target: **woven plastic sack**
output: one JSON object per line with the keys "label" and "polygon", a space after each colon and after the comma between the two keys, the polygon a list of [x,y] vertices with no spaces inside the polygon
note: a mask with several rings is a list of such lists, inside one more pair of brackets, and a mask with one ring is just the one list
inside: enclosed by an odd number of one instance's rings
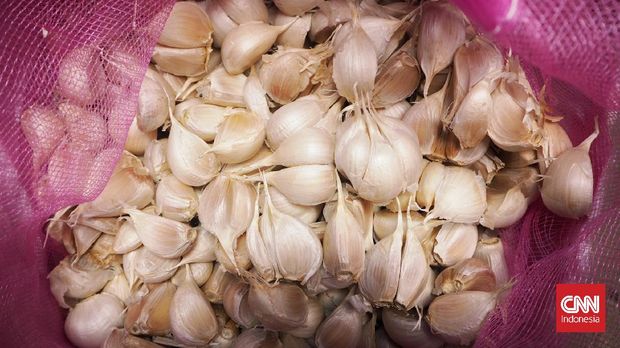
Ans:
{"label": "woven plastic sack", "polygon": [[[93,199],[103,188],[120,154],[126,133],[136,109],[137,94],[152,50],[173,2],[160,0],[108,1],[17,0],[3,8],[0,20],[0,119],[0,324],[0,342],[6,347],[70,347],[63,333],[63,312],[50,294],[46,275],[64,255],[62,247],[51,241],[44,246],[42,227],[48,217],[59,208]],[[620,342],[620,312],[618,302],[620,287],[620,223],[618,211],[620,204],[620,181],[615,176],[620,168],[620,143],[610,135],[619,133],[620,2],[586,0],[510,1],[454,0],[483,30],[491,33],[497,43],[521,57],[533,87],[538,90],[545,84],[547,102],[560,114],[566,116],[562,122],[574,143],[578,143],[592,131],[594,118],[598,117],[602,132],[591,149],[595,178],[595,198],[592,212],[588,217],[577,221],[558,218],[546,210],[540,201],[533,204],[521,222],[502,232],[508,264],[517,282],[502,306],[491,314],[476,343],[479,347],[569,347],[582,346],[611,347]],[[555,283],[591,283],[607,283],[607,334],[555,334]],[[68,100],[88,111],[88,118],[81,118],[62,132],[48,124],[24,126],[24,112],[37,104],[38,110],[57,109]],[[59,71],[74,71],[64,63],[68,58],[98,77],[87,81],[78,73],[69,74],[70,78],[59,81]],[[52,145],[32,139],[46,139],[45,134],[61,139]],[[90,139],[87,148],[75,146],[84,135]],[[60,82],[64,87],[62,91],[55,90]],[[104,66],[103,75],[94,71]]]}

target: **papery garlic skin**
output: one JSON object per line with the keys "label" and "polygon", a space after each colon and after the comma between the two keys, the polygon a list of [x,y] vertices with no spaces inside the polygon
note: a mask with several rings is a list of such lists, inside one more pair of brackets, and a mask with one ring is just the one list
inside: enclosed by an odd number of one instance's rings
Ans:
{"label": "papery garlic skin", "polygon": [[65,333],[70,341],[78,347],[89,348],[98,348],[103,344],[107,337],[114,328],[122,326],[122,314],[124,307],[123,303],[113,295],[102,293],[93,296],[79,303],[74,309],[69,312],[65,322]]}
{"label": "papery garlic skin", "polygon": [[59,304],[63,308],[69,308],[72,301],[80,300],[95,294],[103,288],[110,279],[114,278],[114,271],[109,269],[104,269],[82,270],[71,265],[68,259],[64,259],[51,271],[47,277],[49,279],[51,291]]}

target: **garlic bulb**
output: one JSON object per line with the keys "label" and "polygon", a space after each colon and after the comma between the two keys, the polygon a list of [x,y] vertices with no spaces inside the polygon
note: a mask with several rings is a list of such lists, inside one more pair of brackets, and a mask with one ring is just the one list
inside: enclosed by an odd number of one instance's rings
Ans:
{"label": "garlic bulb", "polygon": [[205,10],[207,14],[211,21],[213,28],[213,47],[221,47],[223,41],[226,35],[233,29],[239,25],[229,17],[229,16],[219,4],[219,1],[207,1],[206,4]]}
{"label": "garlic bulb", "polygon": [[439,218],[448,220],[457,223],[475,223],[479,221],[487,207],[486,196],[486,186],[481,176],[477,175],[472,171],[468,169],[459,167],[445,167],[445,172],[442,179],[435,192],[434,199],[434,207],[427,216],[425,220],[428,221],[433,218]]}
{"label": "garlic bulb", "polygon": [[355,15],[353,21],[347,23],[340,28],[334,40],[335,49],[333,61],[333,79],[335,83],[339,94],[351,102],[358,102],[363,98],[371,96],[373,91],[378,68],[377,57],[373,43],[370,38],[361,26],[358,19]]}
{"label": "garlic bulb", "polygon": [[287,15],[292,16],[299,16],[319,5],[320,5],[321,1],[319,0],[275,0],[274,3],[277,8],[281,11]]}
{"label": "garlic bulb", "polygon": [[541,195],[544,203],[547,208],[559,216],[576,219],[588,214],[592,206],[594,185],[593,180],[592,163],[588,153],[592,142],[599,136],[599,130],[598,123],[595,123],[595,131],[589,136],[579,145],[573,148],[563,151],[558,158],[553,161],[545,173],[541,190]]}
{"label": "garlic bulb", "polygon": [[175,339],[184,344],[189,345],[206,345],[219,331],[216,317],[211,305],[204,295],[196,285],[188,271],[185,281],[177,288],[170,304],[170,324],[172,333]]}
{"label": "garlic bulb", "polygon": [[198,202],[198,198],[193,188],[184,184],[172,175],[165,175],[157,185],[155,200],[158,213],[167,218],[183,222],[189,221],[196,213]]}
{"label": "garlic bulb", "polygon": [[72,216],[93,217],[91,216],[106,217],[113,217],[121,215],[124,208],[131,207],[139,209],[143,208],[153,200],[155,190],[153,182],[149,176],[147,170],[139,159],[128,152],[124,152],[113,174],[104,189],[97,198],[90,202],[82,204],[75,210],[73,211]]}
{"label": "garlic bulb", "polygon": [[[165,281],[171,278],[176,271],[175,267],[178,263],[180,259],[176,258],[162,258],[151,252],[146,247],[142,247],[134,251],[133,260],[126,262],[125,259],[126,253],[123,257],[124,270],[127,272],[134,272],[136,276],[126,276],[131,287],[133,287],[134,279],[136,277],[140,278],[145,283],[157,283]],[[126,266],[128,263],[132,265],[129,267]]]}
{"label": "garlic bulb", "polygon": [[[275,42],[279,34],[288,28],[288,26],[273,26],[260,22],[246,22],[231,30],[224,39],[221,50],[223,64],[226,70],[231,74],[241,74],[260,59],[261,55],[265,53]],[[220,5],[227,2],[219,1]]]}
{"label": "garlic bulb", "polygon": [[193,133],[197,135],[202,139],[209,142],[213,141],[218,133],[218,129],[224,120],[230,115],[241,111],[241,109],[233,108],[201,103],[200,99],[199,98],[189,99],[177,105],[175,112],[175,116],[180,123]]}
{"label": "garlic bulb", "polygon": [[437,2],[430,2],[424,4],[421,8],[422,17],[419,26],[419,38],[417,50],[418,60],[425,75],[424,96],[428,95],[430,84],[436,74],[448,66],[452,61],[455,51],[465,42],[466,34],[466,21],[463,15],[449,3]]}
{"label": "garlic bulb", "polygon": [[169,312],[172,300],[177,287],[169,282],[165,282],[154,286],[139,302],[131,303],[128,307],[124,322],[125,329],[131,333],[137,335],[169,335],[171,327]]}
{"label": "garlic bulb", "polygon": [[364,265],[364,232],[356,217],[349,209],[345,203],[343,190],[341,182],[336,174],[338,198],[336,210],[328,221],[326,230],[323,239],[323,245],[324,257],[323,261],[325,269],[338,279],[346,281],[359,279]]}
{"label": "garlic bulb", "polygon": [[165,25],[158,40],[159,44],[171,47],[182,48],[193,48],[197,47],[210,46],[212,41],[211,37],[213,29],[209,18],[200,6],[192,2],[179,2],[174,5]]}
{"label": "garlic bulb", "polygon": [[490,268],[492,270],[496,280],[497,286],[500,287],[509,281],[510,278],[508,269],[504,254],[503,246],[501,240],[498,238],[496,233],[491,233],[487,231],[480,234],[478,243],[475,250],[473,257],[477,258],[486,262],[486,263]]}
{"label": "garlic bulb", "polygon": [[145,213],[141,211],[133,209],[128,209],[127,212],[143,245],[151,252],[161,257],[168,258],[176,258],[181,256],[189,250],[196,237],[196,230],[185,224],[174,220]]}
{"label": "garlic bulb", "polygon": [[334,347],[344,347],[349,348],[358,347],[362,337],[362,328],[370,319],[368,314],[374,313],[372,307],[368,301],[362,296],[358,294],[354,295],[351,294],[325,319],[318,329],[315,338],[315,343],[319,348]]}
{"label": "garlic bulb", "polygon": [[301,327],[305,322],[308,316],[309,310],[309,299],[302,289],[297,285],[290,283],[281,283],[272,286],[258,282],[252,282],[248,295],[248,303],[255,316],[266,329],[276,331],[283,331],[290,330]]}
{"label": "garlic bulb", "polygon": [[195,85],[195,89],[198,95],[207,103],[223,106],[240,107],[245,107],[244,96],[244,88],[247,78],[244,74],[234,74],[228,73],[224,66],[220,66],[211,72],[197,84]]}
{"label": "garlic bulb", "polygon": [[332,165],[302,165],[297,167],[285,168],[278,171],[265,173],[264,177],[268,183],[280,191],[291,203],[303,205],[315,205],[326,202],[333,196],[336,191],[336,174]]}
{"label": "garlic bulb", "polygon": [[65,258],[51,271],[47,277],[49,279],[51,291],[58,303],[63,308],[68,308],[80,300],[86,298],[95,294],[103,288],[110,279],[114,278],[114,271],[110,269],[100,269],[84,270],[74,267],[70,264],[69,259]]}
{"label": "garlic bulb", "polygon": [[224,293],[223,305],[226,312],[235,322],[245,328],[255,327],[258,322],[251,311],[248,300],[249,285],[239,280],[234,280],[227,288],[225,294]]}
{"label": "garlic bulb", "polygon": [[175,48],[158,45],[156,45],[151,58],[159,70],[176,75],[183,76],[197,76],[206,72],[208,62],[211,49],[206,47],[188,48]]}
{"label": "garlic bulb", "polygon": [[382,309],[382,320],[384,329],[393,341],[403,347],[411,347],[438,348],[442,346],[444,342],[432,333],[427,323],[420,317],[412,313],[389,308]]}
{"label": "garlic bulb", "polygon": [[315,125],[323,116],[325,112],[322,105],[316,96],[306,96],[298,99],[291,103],[285,105],[281,107],[273,113],[266,126],[266,135],[268,144],[272,150],[278,149],[282,142],[295,133],[305,128]]}
{"label": "garlic bulb", "polygon": [[414,92],[418,85],[420,80],[420,70],[417,60],[407,52],[403,50],[399,50],[383,64],[381,66],[376,77],[375,86],[373,92],[373,97],[372,102],[375,107],[385,107],[396,103],[408,97]]}
{"label": "garlic bulb", "polygon": [[443,266],[452,266],[458,262],[472,257],[475,251],[478,236],[478,232],[475,225],[466,224],[444,223],[435,237],[435,243],[433,249],[433,256],[436,262]]}
{"label": "garlic bulb", "polygon": [[143,159],[144,165],[147,169],[153,180],[157,182],[161,180],[162,176],[170,173],[170,169],[168,165],[166,157],[168,143],[168,139],[160,139],[158,140],[152,140],[147,146],[145,150]]}
{"label": "garlic bulb", "polygon": [[428,309],[428,313],[426,319],[429,324],[432,331],[448,343],[459,345],[468,345],[474,340],[484,321],[496,304],[498,292],[470,291],[462,291],[464,292],[451,293],[435,298]]}
{"label": "garlic bulb", "polygon": [[96,348],[102,345],[112,330],[116,327],[121,327],[124,307],[123,303],[113,295],[102,293],[90,297],[76,305],[69,313],[65,321],[64,327],[67,338],[75,345],[79,347],[90,348]]}
{"label": "garlic bulb", "polygon": [[55,111],[47,107],[35,105],[23,111],[20,121],[21,128],[32,150],[34,168],[38,169],[47,161],[65,134],[65,126],[63,121]]}
{"label": "garlic bulb", "polygon": [[211,152],[211,146],[205,142],[199,137],[189,131],[184,127],[173,117],[168,143],[167,154],[167,161],[174,176],[186,185],[195,186],[201,186],[212,180],[219,170],[221,166],[215,155]]}
{"label": "garlic bulb", "polygon": [[266,23],[268,20],[268,11],[265,3],[261,0],[215,0],[232,20],[239,24],[242,24],[248,22],[258,21]]}
{"label": "garlic bulb", "polygon": [[162,126],[167,119],[170,113],[174,108],[175,97],[172,88],[157,71],[149,67],[143,80],[138,97],[138,112],[136,117],[138,128],[143,132],[151,132]]}
{"label": "garlic bulb", "polygon": [[93,104],[98,98],[103,96],[106,85],[106,77],[103,67],[100,62],[99,51],[92,47],[82,46],[69,51],[62,59],[58,67],[58,77],[56,90],[62,97],[66,98],[70,101],[82,105]]}
{"label": "garlic bulb", "polygon": [[251,158],[259,151],[263,144],[265,137],[265,128],[263,120],[258,116],[251,112],[239,112],[227,116],[223,122],[219,125],[217,134],[210,151],[216,154],[217,158],[223,163],[239,163]]}
{"label": "garlic bulb", "polygon": [[199,197],[198,215],[203,228],[216,236],[223,249],[230,260],[236,260],[233,252],[237,239],[249,226],[253,216],[253,205],[256,195],[254,188],[248,183],[235,180],[225,176],[217,176],[214,181],[207,185]]}
{"label": "garlic bulb", "polygon": [[133,222],[129,220],[125,220],[121,225],[118,230],[113,243],[112,249],[115,253],[120,254],[125,254],[131,251],[136,249],[142,245],[141,239],[137,233]]}
{"label": "garlic bulb", "polygon": [[287,15],[281,12],[277,12],[273,21],[276,26],[288,25],[289,23],[294,22],[277,38],[276,44],[281,46],[293,48],[303,48],[305,43],[306,38],[311,26],[312,17],[312,13],[305,13],[299,18]]}
{"label": "garlic bulb", "polygon": [[470,258],[461,261],[454,265],[445,269],[439,274],[435,280],[435,285],[433,290],[433,294],[438,295],[462,291],[474,290],[492,292],[496,287],[496,283],[494,274],[485,261],[475,258]]}

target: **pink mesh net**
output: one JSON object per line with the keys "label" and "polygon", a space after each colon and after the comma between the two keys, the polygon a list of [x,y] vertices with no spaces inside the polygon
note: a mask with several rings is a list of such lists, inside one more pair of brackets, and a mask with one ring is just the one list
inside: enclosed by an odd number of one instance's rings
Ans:
{"label": "pink mesh net", "polygon": [[[173,3],[169,0],[49,1],[19,0],[4,8],[0,23],[0,83],[3,93],[0,103],[0,230],[0,342],[9,347],[70,347],[63,333],[63,315],[50,293],[46,275],[64,254],[60,245],[50,243],[44,248],[42,226],[51,213],[62,207],[93,199],[104,186],[120,153],[129,124],[136,108],[136,97],[154,45]],[[547,211],[540,200],[531,206],[521,222],[502,232],[509,265],[517,281],[506,301],[490,317],[475,344],[480,347],[579,346],[612,347],[620,342],[619,280],[620,276],[619,196],[620,143],[611,135],[620,133],[620,3],[615,0],[580,0],[518,1],[453,0],[485,31],[493,31],[496,42],[523,58],[531,84],[538,90],[546,84],[546,100],[558,113],[567,116],[562,122],[574,143],[578,143],[592,131],[594,118],[599,117],[602,135],[594,142],[591,152],[596,182],[593,210],[588,217],[577,221],[559,218]],[[607,283],[607,334],[555,334],[555,283]],[[60,127],[54,116],[42,117],[50,122],[29,125],[22,114],[33,105],[40,106],[32,112],[61,110],[69,125]],[[70,78],[58,81],[59,71],[67,71]],[[86,79],[79,73],[84,68],[95,78]],[[84,109],[77,120],[71,107]],[[63,85],[61,92],[54,89],[56,85]]]}

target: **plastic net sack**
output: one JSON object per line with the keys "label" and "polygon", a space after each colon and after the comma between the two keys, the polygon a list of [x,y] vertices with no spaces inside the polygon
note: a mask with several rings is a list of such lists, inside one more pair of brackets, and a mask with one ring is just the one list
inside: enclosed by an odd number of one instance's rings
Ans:
{"label": "plastic net sack", "polygon": [[[0,321],[3,325],[0,340],[5,346],[70,347],[63,333],[63,313],[51,295],[46,275],[65,254],[59,245],[50,242],[44,247],[43,223],[52,213],[65,206],[91,200],[103,189],[121,152],[128,128],[136,109],[137,94],[155,43],[173,3],[160,0],[110,1],[45,1],[19,0],[4,9],[0,24],[0,83],[3,93],[0,103],[0,230]],[[619,343],[620,241],[619,231],[620,181],[615,176],[620,170],[620,143],[610,135],[620,133],[620,19],[620,3],[612,0],[486,1],[454,1],[502,46],[520,57],[533,87],[538,91],[545,85],[545,100],[557,113],[566,116],[562,122],[574,143],[578,143],[592,132],[595,116],[600,120],[601,134],[591,149],[595,179],[594,207],[588,217],[577,221],[560,218],[547,211],[540,200],[532,205],[521,222],[501,232],[510,269],[516,280],[514,287],[501,306],[491,314],[476,343],[479,347],[580,346],[612,347]],[[555,334],[555,283],[607,283],[607,334]],[[59,112],[65,121],[57,119]]]}

